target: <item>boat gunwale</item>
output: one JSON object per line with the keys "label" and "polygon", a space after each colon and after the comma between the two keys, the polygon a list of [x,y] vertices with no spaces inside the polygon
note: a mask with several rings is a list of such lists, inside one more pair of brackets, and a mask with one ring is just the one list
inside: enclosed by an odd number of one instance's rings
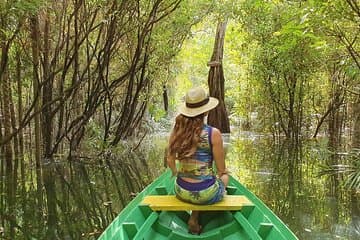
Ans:
{"label": "boat gunwale", "polygon": [[[124,234],[124,230],[122,229],[121,224],[126,222],[126,221],[137,206],[140,206],[143,199],[146,195],[162,195],[167,193],[163,192],[161,194],[157,193],[156,189],[160,187],[169,187],[169,179],[171,179],[171,171],[168,169],[163,173],[150,184],[143,189],[134,199],[129,202],[119,214],[103,232],[98,239],[101,240],[107,239]],[[284,222],[266,205],[253,193],[249,190],[242,184],[236,179],[232,176],[230,176],[229,187],[231,188],[235,187],[237,190],[231,189],[234,195],[244,195],[253,203],[255,208],[261,213],[268,222],[273,224],[273,226],[280,235],[282,239],[291,240],[299,240],[296,236]],[[173,189],[167,189],[168,193],[173,194]],[[234,212],[241,212],[239,211],[231,211]],[[187,234],[188,237],[192,235]],[[140,225],[139,229],[140,231],[141,227]]]}

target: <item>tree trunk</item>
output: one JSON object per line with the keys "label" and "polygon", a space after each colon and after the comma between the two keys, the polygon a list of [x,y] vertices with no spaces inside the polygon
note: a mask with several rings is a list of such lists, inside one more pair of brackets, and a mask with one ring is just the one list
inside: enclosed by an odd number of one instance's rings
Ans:
{"label": "tree trunk", "polygon": [[168,99],[168,95],[166,85],[163,85],[163,97],[164,109],[166,112],[167,114],[168,112],[168,106],[169,105],[168,101],[169,103]]}
{"label": "tree trunk", "polygon": [[330,113],[328,130],[329,132],[329,147],[334,150],[338,149],[338,148],[341,144],[341,136],[342,118],[343,118],[341,113],[337,109]]}
{"label": "tree trunk", "polygon": [[[2,101],[3,97],[2,96],[1,83],[0,85],[0,115],[3,115],[3,109],[2,105],[3,107]],[[2,132],[3,126],[3,121],[2,123],[3,119],[1,117],[0,119],[0,139],[3,139],[3,130]],[[4,156],[4,151],[5,153],[4,146],[5,145],[1,145],[0,148],[0,156]],[[1,167],[5,166],[4,165],[4,161],[0,161],[1,165]],[[3,168],[1,168],[2,171]]]}
{"label": "tree trunk", "polygon": [[[16,123],[17,122],[16,120],[15,107],[11,96],[10,101],[10,110],[11,122],[12,130],[15,131],[17,130]],[[13,148],[15,160],[15,163],[16,165],[19,158],[19,137],[17,133],[13,138]],[[12,85],[10,81],[10,89]]]}
{"label": "tree trunk", "polygon": [[[1,59],[0,64],[1,72],[0,77],[1,83],[3,111],[2,110],[3,116],[3,123],[4,133],[3,138],[5,139],[11,135],[11,111],[10,113],[11,105],[11,88],[7,70],[9,45],[6,44],[4,37],[0,37],[0,40],[2,40],[1,49]],[[12,168],[12,154],[13,156],[11,141],[8,141],[4,147],[4,156],[6,164],[6,168],[10,175]]]}
{"label": "tree trunk", "polygon": [[34,97],[33,101],[35,101],[34,110],[36,114],[34,118],[34,122],[35,128],[34,127],[35,141],[35,155],[36,167],[39,168],[40,166],[41,152],[40,150],[41,146],[40,142],[41,140],[40,133],[41,135],[40,122],[40,100],[39,102],[40,97],[39,68],[39,33],[40,35],[39,27],[39,23],[38,16],[37,15],[30,17],[31,27],[32,52],[33,68],[33,93]]}
{"label": "tree trunk", "polygon": [[58,221],[57,206],[57,201],[56,203],[57,198],[56,189],[55,178],[54,174],[55,170],[53,165],[52,165],[43,169],[43,180],[45,189],[46,197],[46,203],[48,211],[47,222],[46,239],[57,239],[56,229]]}
{"label": "tree trunk", "polygon": [[[79,29],[79,10],[81,6],[81,1],[74,0],[74,26],[73,24],[74,29],[74,52],[73,69],[72,82],[72,86],[76,86],[80,78],[80,67],[79,63],[80,59],[79,60],[80,54],[80,45],[79,40],[80,36]],[[80,147],[81,141],[84,135],[85,129],[85,123],[80,123],[78,127],[74,128],[71,132],[70,145],[70,155],[76,155],[77,149]],[[81,88],[78,88],[77,93],[73,95],[73,100],[76,104],[73,111],[76,117],[81,116],[82,112],[82,108],[81,104],[77,104],[83,102],[81,99]]]}
{"label": "tree trunk", "polygon": [[19,126],[21,125],[21,121],[23,117],[23,102],[22,100],[23,96],[22,92],[21,73],[21,58],[19,50],[19,48],[16,53],[16,73],[17,89],[18,99],[17,97],[17,102],[18,126],[20,127],[19,132],[18,134],[19,144],[19,157],[21,173],[22,173],[21,176],[24,176],[25,167],[24,164],[24,140],[23,129]]}
{"label": "tree trunk", "polygon": [[216,36],[215,41],[213,52],[210,62],[207,64],[210,68],[208,77],[208,81],[210,96],[217,98],[219,101],[219,105],[213,110],[209,112],[208,121],[209,124],[219,129],[223,133],[230,133],[230,125],[228,117],[224,100],[225,91],[224,86],[224,82],[225,82],[222,63],[223,55],[224,40],[226,27],[226,21],[222,22],[220,21],[217,26]]}
{"label": "tree trunk", "polygon": [[360,149],[360,96],[358,96],[357,101],[354,103],[353,108],[353,128],[352,143],[352,147],[355,148]]}
{"label": "tree trunk", "polygon": [[43,116],[42,121],[42,132],[44,143],[44,159],[52,159],[52,138],[53,132],[52,125],[53,119],[51,111],[51,105],[49,104],[52,100],[53,82],[53,78],[50,72],[49,62],[50,54],[50,48],[49,31],[50,21],[47,13],[45,14],[44,35],[43,66],[43,77],[44,81],[43,94],[43,102],[44,106],[42,112]]}

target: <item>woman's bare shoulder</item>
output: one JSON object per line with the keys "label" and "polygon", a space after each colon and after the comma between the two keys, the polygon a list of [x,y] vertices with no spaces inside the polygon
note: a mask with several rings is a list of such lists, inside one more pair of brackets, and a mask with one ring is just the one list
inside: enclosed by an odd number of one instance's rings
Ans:
{"label": "woman's bare shoulder", "polygon": [[222,136],[220,130],[214,127],[213,126],[212,133],[212,139],[213,143],[220,142],[222,142]]}

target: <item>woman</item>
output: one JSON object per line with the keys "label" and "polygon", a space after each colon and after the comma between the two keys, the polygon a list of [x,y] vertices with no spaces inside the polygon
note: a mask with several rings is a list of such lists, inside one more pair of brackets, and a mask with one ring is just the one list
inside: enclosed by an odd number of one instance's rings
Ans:
{"label": "woman", "polygon": [[[168,149],[167,162],[172,171],[174,177],[176,175],[175,192],[177,197],[184,201],[196,204],[211,204],[220,201],[225,193],[225,188],[228,184],[229,178],[225,165],[223,143],[221,133],[219,130],[204,123],[204,122],[209,111],[217,106],[219,100],[209,96],[202,87],[197,87],[188,91],[185,98],[185,102],[179,109],[179,114],[176,118],[174,127],[170,136]],[[200,234],[201,230],[199,223],[199,211],[192,211],[191,215],[188,221],[189,232],[193,234]],[[215,163],[216,169],[216,175],[213,169],[213,163]],[[177,166],[175,160],[179,160]]]}

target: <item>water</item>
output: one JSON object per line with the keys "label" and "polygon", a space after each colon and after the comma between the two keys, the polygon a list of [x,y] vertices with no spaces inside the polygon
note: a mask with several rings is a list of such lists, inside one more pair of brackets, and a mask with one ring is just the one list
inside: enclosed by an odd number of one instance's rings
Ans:
{"label": "water", "polygon": [[355,193],[344,188],[341,182],[342,175],[319,176],[322,167],[331,157],[322,142],[308,142],[296,151],[285,144],[274,146],[272,138],[250,134],[241,134],[232,140],[232,144],[227,159],[233,169],[233,174],[268,205],[290,228],[301,239],[348,239],[360,239],[360,215],[359,192]]}
{"label": "water", "polygon": [[[27,166],[25,175],[3,174],[0,187],[0,239],[96,239],[106,227],[132,198],[164,170],[163,151],[166,143],[164,136],[154,136],[151,140],[144,142],[134,151],[127,148],[109,152],[102,158],[91,157],[73,159],[69,162],[60,158],[53,164],[47,164],[41,173],[31,166]],[[264,136],[243,132],[234,136],[226,136],[227,156],[227,163],[232,175],[241,181],[271,208],[297,235],[301,239],[342,239],[347,240],[360,239],[359,193],[348,191],[341,185],[341,175],[319,176],[321,167],[330,157],[324,146],[318,142],[306,143],[296,151],[285,144],[273,144],[273,140]]]}

